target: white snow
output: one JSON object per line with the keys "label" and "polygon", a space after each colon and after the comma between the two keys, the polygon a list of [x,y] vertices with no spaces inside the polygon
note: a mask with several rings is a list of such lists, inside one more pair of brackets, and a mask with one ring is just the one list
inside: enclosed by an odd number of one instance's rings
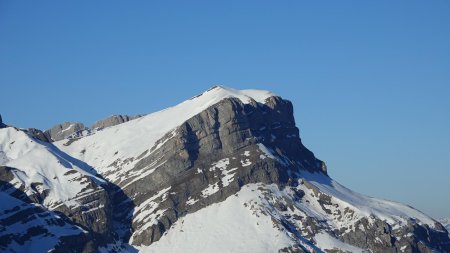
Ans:
{"label": "white snow", "polygon": [[205,198],[206,198],[211,195],[219,191],[219,187],[217,182],[213,184],[211,184],[200,193],[202,193],[202,197]]}
{"label": "white snow", "polygon": [[291,188],[287,187],[281,191],[276,185],[252,184],[247,184],[237,194],[229,196],[225,201],[208,206],[196,212],[179,219],[163,236],[160,240],[149,246],[138,246],[139,251],[144,253],[153,252],[214,252],[218,250],[222,252],[249,252],[249,248],[253,252],[276,252],[280,249],[294,245],[299,244],[311,251],[320,252],[333,249],[352,252],[367,252],[362,249],[349,245],[322,231],[314,236],[315,243],[302,237],[297,238],[282,226],[280,220],[288,217],[309,215],[302,209],[306,207],[300,203],[296,203],[293,207],[284,211],[274,208],[274,203],[284,201],[291,198],[293,193]]}
{"label": "white snow", "polygon": [[[169,191],[171,187],[168,187],[158,192],[154,195],[140,204],[140,205],[135,207],[134,210],[133,214],[134,216],[133,220],[136,222],[149,222],[153,224],[155,221],[153,216],[152,215],[159,205],[158,202],[160,202],[164,201],[167,197],[168,191]],[[160,201],[156,201],[159,197],[163,199]]]}
{"label": "white snow", "polygon": [[280,231],[273,223],[271,217],[255,211],[248,203],[253,203],[259,200],[258,196],[257,185],[246,185],[238,194],[238,196],[232,195],[223,202],[211,205],[192,214],[186,216],[177,221],[173,227],[158,241],[148,247],[144,246],[140,248],[140,252],[146,253],[151,252],[169,252],[173,253],[182,252],[196,252],[200,253],[205,252],[233,252],[237,253],[258,252],[276,252],[280,249],[294,244],[290,236],[284,231]]}
{"label": "white snow", "polygon": [[240,161],[242,166],[245,167],[249,166],[253,163],[248,159],[244,159],[246,160],[242,160]]}
{"label": "white snow", "polygon": [[[171,229],[157,242],[148,247],[138,247],[143,252],[209,252],[219,249],[225,252],[248,252],[248,248],[255,252],[276,252],[280,249],[295,244],[299,244],[309,249],[326,251],[334,249],[351,252],[368,252],[360,248],[345,243],[322,230],[322,231],[314,235],[315,246],[311,242],[301,237],[297,239],[280,225],[280,220],[295,216],[308,216],[327,223],[333,229],[347,228],[356,221],[364,217],[370,220],[376,217],[386,221],[391,224],[404,225],[407,219],[412,218],[418,222],[434,226],[434,220],[408,206],[389,201],[376,199],[350,191],[322,174],[305,172],[296,189],[306,192],[301,201],[290,203],[294,204],[283,212],[274,207],[274,203],[286,203],[286,200],[292,199],[294,194],[294,187],[287,187],[281,190],[275,185],[251,184],[244,186],[238,194],[232,195],[222,202],[208,206],[177,221]],[[325,194],[331,197],[331,205],[325,206],[330,210],[331,214],[324,211],[316,194]],[[311,231],[310,227],[305,228],[301,222],[294,220],[290,220],[301,230]],[[207,188],[208,194],[218,190],[217,183]],[[338,213],[343,214],[345,209],[353,211],[344,218],[339,218]],[[190,199],[188,205],[195,201]],[[309,183],[312,185],[307,187],[305,183]]]}
{"label": "white snow", "polygon": [[371,251],[367,251],[362,249],[345,243],[332,236],[325,232],[321,232],[321,233],[316,234],[314,238],[317,243],[317,245],[316,246],[325,251],[328,250],[340,250],[346,252],[359,252],[363,253],[365,252],[369,253]]}
{"label": "white snow", "polygon": [[229,164],[229,158],[226,158],[222,159],[217,162],[212,164],[213,166],[208,170],[210,171],[214,171],[216,169],[225,170]]}
{"label": "white snow", "polygon": [[89,186],[88,180],[84,177],[89,177],[100,183],[104,181],[93,176],[94,171],[89,167],[82,163],[61,152],[50,144],[38,141],[30,137],[24,132],[12,127],[0,129],[0,148],[2,157],[0,165],[5,165],[17,169],[12,173],[16,176],[11,183],[18,189],[22,184],[25,188],[25,192],[29,195],[36,191],[31,186],[32,183],[37,183],[36,189],[40,194],[45,190],[49,190],[48,196],[44,199],[44,205],[52,209],[63,203],[69,206],[77,205],[76,197],[90,193],[90,190],[81,191]]}
{"label": "white snow", "polygon": [[[114,174],[109,174],[105,173],[113,162],[117,160],[123,161],[129,158],[135,158],[155,145],[156,141],[160,139],[167,133],[174,129],[190,118],[226,98],[233,97],[240,99],[244,103],[250,103],[254,101],[262,103],[270,96],[274,96],[272,92],[257,90],[237,90],[221,86],[219,86],[205,92],[202,94],[179,104],[161,111],[153,113],[131,121],[104,129],[93,134],[79,139],[67,146],[67,140],[63,140],[53,143],[59,148],[72,156],[84,161],[99,170],[102,174],[106,174],[107,178],[114,181],[121,178],[116,178]],[[138,161],[134,161],[124,166],[131,168]]]}
{"label": "white snow", "polygon": [[[364,217],[376,217],[387,222],[395,227],[396,226],[404,226],[410,218],[414,219],[420,224],[426,224],[434,228],[436,221],[419,211],[409,206],[400,203],[366,196],[350,190],[341,185],[332,179],[320,173],[310,173],[305,171],[301,173],[303,177],[320,190],[320,192],[332,197],[333,203],[339,204],[339,208],[343,213],[345,208],[348,208],[354,211],[353,217],[347,217],[341,222],[336,222],[337,227],[347,226],[358,219]],[[328,206],[328,208],[334,211],[334,206]],[[304,186],[302,190],[309,191]]]}
{"label": "white snow", "polygon": [[198,203],[198,199],[192,199],[190,196],[189,198],[186,202],[187,205],[192,205],[196,203],[197,201]]}
{"label": "white snow", "polygon": [[142,225],[136,228],[130,240],[131,243],[133,240],[134,234],[138,234],[144,231],[152,226],[152,225],[157,224],[158,220],[164,213],[167,209],[159,209],[159,203],[165,201],[167,198],[169,193],[168,193],[171,188],[172,187],[168,187],[158,192],[154,195],[140,204],[140,205],[135,207],[133,213],[133,221]]}
{"label": "white snow", "polygon": [[[213,171],[217,169],[221,171],[222,178],[221,179],[223,188],[227,186],[233,181],[235,173],[231,173],[238,169],[239,168],[234,168],[228,169],[228,165],[230,164],[229,159],[230,158],[224,158],[215,163],[213,163],[211,169],[210,167],[209,171]],[[206,197],[218,191],[218,187],[217,183],[213,185],[211,185],[206,189],[204,191],[203,197]]]}
{"label": "white snow", "polygon": [[235,173],[231,173],[236,170],[238,169],[236,168],[231,168],[233,169],[226,170],[222,170],[222,176],[223,176],[221,180],[222,182],[223,187],[225,187],[229,185],[234,179],[234,177]]}
{"label": "white snow", "polygon": [[72,130],[74,128],[75,124],[71,123],[73,124],[69,124],[67,128],[64,129],[60,132],[65,132],[69,130]]}

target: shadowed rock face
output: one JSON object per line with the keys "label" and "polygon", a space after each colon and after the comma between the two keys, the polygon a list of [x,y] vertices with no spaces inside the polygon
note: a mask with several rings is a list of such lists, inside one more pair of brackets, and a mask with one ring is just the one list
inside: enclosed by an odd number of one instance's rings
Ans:
{"label": "shadowed rock face", "polygon": [[91,128],[85,127],[82,123],[72,122],[67,122],[60,124],[56,125],[50,129],[44,131],[43,135],[40,133],[41,131],[37,129],[31,128],[27,130],[29,134],[38,139],[44,141],[49,142],[53,142],[69,138],[70,139],[75,139],[80,138],[86,135],[92,134],[93,130],[101,130],[104,128],[121,124],[137,118],[142,117],[142,115],[131,116],[125,115],[114,115],[98,121],[93,124]]}
{"label": "shadowed rock face", "polygon": [[[90,246],[92,238],[73,222],[71,219],[60,212],[54,211],[50,211],[39,203],[42,196],[29,196],[21,189],[17,189],[8,182],[13,180],[12,168],[0,166],[0,200],[3,205],[7,204],[10,208],[0,210],[0,252],[14,252],[11,248],[12,245],[24,245],[23,252],[28,251],[33,251],[37,252],[40,248],[40,241],[43,238],[57,242],[56,246],[52,252],[94,252]],[[26,246],[31,244],[35,246]]]}
{"label": "shadowed rock face", "polygon": [[131,116],[125,115],[113,115],[111,116],[106,118],[98,121],[94,123],[91,127],[91,129],[98,129],[96,128],[102,129],[108,127],[113,126],[124,123],[137,118],[142,117],[142,115]]}
{"label": "shadowed rock face", "polygon": [[29,129],[25,129],[24,131],[34,138],[35,138],[41,141],[47,142],[51,142],[51,141],[45,133],[38,129],[34,128],[27,128]]}
{"label": "shadowed rock face", "polygon": [[59,124],[44,132],[44,133],[47,138],[48,139],[52,141],[58,141],[66,138],[70,136],[75,133],[85,130],[86,128],[82,123],[64,122],[66,123]]}
{"label": "shadowed rock face", "polygon": [[[18,202],[14,207],[7,210],[0,209],[0,251],[9,249],[16,243],[22,244],[39,242],[39,236],[53,236],[57,244],[52,252],[96,252],[99,246],[112,240],[114,236],[113,221],[114,223],[113,213],[114,209],[111,203],[111,199],[117,192],[107,185],[100,187],[87,176],[83,176],[73,179],[91,181],[85,191],[92,190],[90,194],[80,195],[77,199],[79,204],[75,207],[69,207],[63,204],[50,209],[44,205],[44,201],[48,194],[47,190],[39,191],[40,182],[32,183],[31,187],[32,193],[22,185],[18,189],[14,174],[17,169],[0,165],[0,197],[2,201],[13,202]],[[24,226],[20,224],[29,224],[30,231],[22,231],[13,228]],[[68,170],[64,176],[72,176],[78,172],[74,170]]]}
{"label": "shadowed rock face", "polygon": [[0,116],[0,128],[3,128],[7,126],[3,123],[1,113]]}

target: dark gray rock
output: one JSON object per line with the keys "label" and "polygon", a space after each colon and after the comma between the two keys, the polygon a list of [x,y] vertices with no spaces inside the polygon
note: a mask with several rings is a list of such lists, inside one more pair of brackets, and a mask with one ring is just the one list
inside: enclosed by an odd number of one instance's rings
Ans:
{"label": "dark gray rock", "polygon": [[142,117],[142,115],[129,116],[127,115],[113,115],[106,118],[95,122],[91,127],[91,129],[102,129],[108,127],[113,126],[124,123],[137,118]]}
{"label": "dark gray rock", "polygon": [[66,122],[61,124],[56,125],[50,129],[46,130],[44,133],[47,139],[52,141],[58,141],[66,138],[81,131],[86,130],[86,128],[82,123]]}
{"label": "dark gray rock", "polygon": [[7,126],[3,123],[1,113],[0,116],[0,128],[3,128]]}
{"label": "dark gray rock", "polygon": [[52,140],[48,138],[48,136],[42,131],[38,129],[34,128],[27,128],[29,129],[24,129],[24,132],[28,133],[32,137],[41,141],[47,142],[51,142]]}
{"label": "dark gray rock", "polygon": [[[12,168],[0,166],[0,202],[2,205],[0,208],[0,252],[36,252],[40,251],[61,252],[82,252],[85,247],[93,242],[91,238],[78,226],[62,213],[51,211],[37,203],[35,199],[29,197],[21,190],[7,182],[13,178],[11,172]],[[52,246],[50,243],[39,244],[41,240],[50,241],[54,240],[57,244]],[[11,208],[4,208],[3,204],[8,204]],[[35,245],[35,248],[29,248],[25,245]],[[92,250],[87,252],[96,252],[96,250]],[[9,203],[16,203],[12,205]]]}
{"label": "dark gray rock", "polygon": [[[13,173],[17,169],[0,165],[0,197],[3,197],[2,193],[6,193],[11,197],[28,204],[34,208],[27,208],[25,213],[22,212],[23,208],[17,208],[18,213],[8,219],[0,218],[0,236],[2,235],[1,230],[1,225],[8,226],[7,222],[20,224],[32,219],[32,215],[42,217],[41,213],[50,213],[55,217],[51,222],[55,222],[62,226],[66,223],[80,231],[74,235],[67,236],[67,234],[53,234],[59,242],[57,246],[50,252],[97,252],[98,247],[114,240],[115,234],[113,224],[116,221],[113,216],[114,209],[112,206],[112,196],[118,192],[107,185],[99,185],[89,177],[83,175],[73,180],[80,180],[90,182],[83,191],[91,192],[89,194],[81,195],[76,198],[80,205],[69,207],[63,204],[50,211],[43,205],[44,201],[48,194],[48,191],[38,191],[34,189],[41,183],[32,183],[31,188],[35,190],[32,194],[24,194],[25,188],[23,184],[18,188],[12,184],[15,177]],[[70,170],[62,176],[68,176],[73,178],[73,174],[79,173],[74,170]],[[39,232],[34,231],[32,236],[48,233],[43,230]],[[28,238],[21,240],[24,242],[30,239]],[[4,236],[10,236],[3,232]]]}
{"label": "dark gray rock", "polygon": [[438,223],[437,225],[438,229],[432,229],[426,225],[420,225],[412,220],[407,223],[409,224],[395,229],[385,222],[381,220],[377,220],[373,223],[369,223],[366,217],[356,223],[356,229],[348,233],[340,233],[339,238],[343,241],[361,248],[371,249],[375,253],[379,253],[390,252],[394,253],[399,252],[437,252],[434,250],[439,250],[439,252],[450,252],[450,241],[447,239],[448,235]]}

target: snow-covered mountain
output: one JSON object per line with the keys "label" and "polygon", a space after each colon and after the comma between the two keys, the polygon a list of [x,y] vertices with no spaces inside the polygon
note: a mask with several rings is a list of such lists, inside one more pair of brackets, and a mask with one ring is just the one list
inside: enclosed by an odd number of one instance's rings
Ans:
{"label": "snow-covered mountain", "polygon": [[447,230],[438,222],[413,208],[399,203],[368,197],[349,190],[329,177],[325,164],[302,144],[293,116],[292,104],[270,92],[255,90],[237,90],[217,86],[175,106],[158,112],[138,117],[116,116],[100,121],[90,129],[74,123],[63,124],[44,132],[34,129],[19,129],[0,123],[0,251],[9,252],[276,252],[450,252],[450,241]]}

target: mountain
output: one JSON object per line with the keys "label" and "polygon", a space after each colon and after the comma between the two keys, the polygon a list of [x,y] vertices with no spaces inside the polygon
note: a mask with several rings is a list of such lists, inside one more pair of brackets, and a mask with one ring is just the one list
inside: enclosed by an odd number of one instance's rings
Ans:
{"label": "mountain", "polygon": [[[127,115],[113,115],[104,119],[96,121],[91,127],[91,128],[84,126],[84,124],[76,122],[66,122],[56,125],[50,129],[46,130],[43,132],[34,128],[26,129],[32,132],[31,134],[41,140],[51,142],[59,141],[65,139],[72,139],[81,137],[92,134],[99,130],[109,127],[121,124],[129,121],[144,116],[142,115],[131,116]],[[40,131],[44,135],[41,137],[36,135],[41,135]]]}
{"label": "mountain", "polygon": [[47,138],[52,141],[57,141],[65,139],[69,137],[73,134],[87,129],[82,123],[72,122],[63,122],[65,123],[55,125],[55,126],[50,129],[46,130],[44,133]]}
{"label": "mountain", "polygon": [[297,252],[450,252],[450,241],[447,231],[442,224],[413,208],[399,203],[368,197],[349,190],[328,176],[326,165],[303,145],[293,115],[292,103],[270,92],[255,90],[237,90],[217,85],[201,94],[174,106],[158,112],[127,120],[118,120],[81,134],[73,133],[62,139],[39,138],[39,132],[4,125],[0,132],[0,181],[1,203],[8,203],[0,207],[0,250],[8,252]]}

